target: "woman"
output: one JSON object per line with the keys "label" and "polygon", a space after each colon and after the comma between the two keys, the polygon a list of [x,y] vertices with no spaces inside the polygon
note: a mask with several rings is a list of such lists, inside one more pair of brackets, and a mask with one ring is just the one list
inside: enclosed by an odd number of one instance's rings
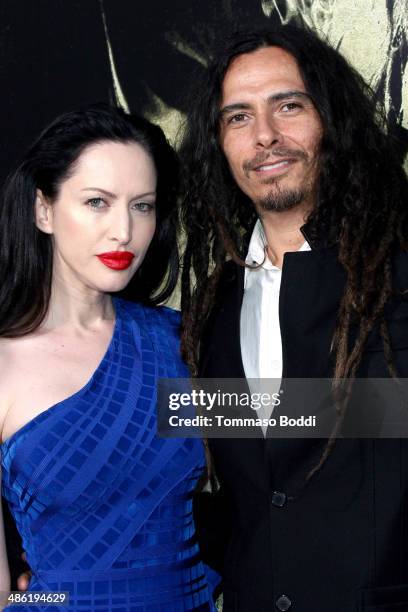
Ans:
{"label": "woman", "polygon": [[[188,373],[179,356],[178,337],[179,315],[170,309],[151,307],[171,294],[177,277],[176,223],[174,210],[177,169],[174,155],[159,128],[108,106],[99,105],[62,115],[44,131],[7,184],[0,214],[0,414],[3,492],[21,534],[26,555],[33,574],[27,595],[34,591],[70,592],[69,611],[213,610],[210,591],[195,541],[191,510],[191,495],[204,464],[202,444],[197,440],[156,438],[155,398],[157,377],[186,377]],[[0,590],[8,589],[7,562],[3,534],[0,539]],[[25,605],[25,610],[49,609],[42,599],[35,605]],[[125,294],[139,301],[131,304],[110,294]]]}

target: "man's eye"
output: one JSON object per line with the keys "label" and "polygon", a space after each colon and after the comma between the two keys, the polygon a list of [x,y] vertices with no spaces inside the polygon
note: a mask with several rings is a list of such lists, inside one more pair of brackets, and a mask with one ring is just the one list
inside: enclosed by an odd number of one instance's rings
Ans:
{"label": "man's eye", "polygon": [[102,199],[104,198],[96,197],[88,200],[87,199],[87,203],[91,209],[100,209],[106,207],[106,202]]}
{"label": "man's eye", "polygon": [[296,102],[288,102],[281,106],[280,110],[286,113],[293,112],[301,109],[302,107],[302,105]]}
{"label": "man's eye", "polygon": [[243,122],[246,118],[246,115],[243,113],[238,113],[240,114],[236,114],[228,118],[228,123],[239,123]]}
{"label": "man's eye", "polygon": [[134,210],[136,210],[143,213],[148,213],[154,210],[155,207],[154,204],[145,202],[137,202],[132,206]]}

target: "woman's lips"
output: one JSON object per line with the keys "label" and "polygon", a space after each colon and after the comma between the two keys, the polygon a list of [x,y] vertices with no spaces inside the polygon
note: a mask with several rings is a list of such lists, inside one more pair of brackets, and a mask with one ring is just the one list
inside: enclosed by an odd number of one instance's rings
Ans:
{"label": "woman's lips", "polygon": [[108,252],[97,255],[98,259],[106,266],[112,269],[117,270],[124,270],[128,268],[131,264],[134,257],[134,254],[130,252],[123,252],[116,251],[112,252]]}

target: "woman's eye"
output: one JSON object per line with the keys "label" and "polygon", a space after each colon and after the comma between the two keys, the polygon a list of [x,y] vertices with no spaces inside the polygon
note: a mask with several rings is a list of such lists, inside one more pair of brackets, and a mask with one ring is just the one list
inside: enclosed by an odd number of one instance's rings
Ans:
{"label": "woman's eye", "polygon": [[133,209],[140,212],[147,213],[153,211],[155,207],[154,204],[145,202],[138,202],[133,205]]}
{"label": "woman's eye", "polygon": [[96,197],[88,200],[87,199],[87,203],[91,209],[100,209],[106,207],[106,202],[102,199],[104,198]]}

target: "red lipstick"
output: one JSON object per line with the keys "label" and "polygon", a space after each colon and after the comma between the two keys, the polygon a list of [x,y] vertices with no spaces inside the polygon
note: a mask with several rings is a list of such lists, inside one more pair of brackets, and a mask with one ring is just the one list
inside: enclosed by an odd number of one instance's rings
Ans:
{"label": "red lipstick", "polygon": [[97,255],[98,259],[106,266],[114,270],[124,270],[128,268],[131,264],[134,257],[134,254],[130,252],[112,251],[114,252],[108,252]]}

